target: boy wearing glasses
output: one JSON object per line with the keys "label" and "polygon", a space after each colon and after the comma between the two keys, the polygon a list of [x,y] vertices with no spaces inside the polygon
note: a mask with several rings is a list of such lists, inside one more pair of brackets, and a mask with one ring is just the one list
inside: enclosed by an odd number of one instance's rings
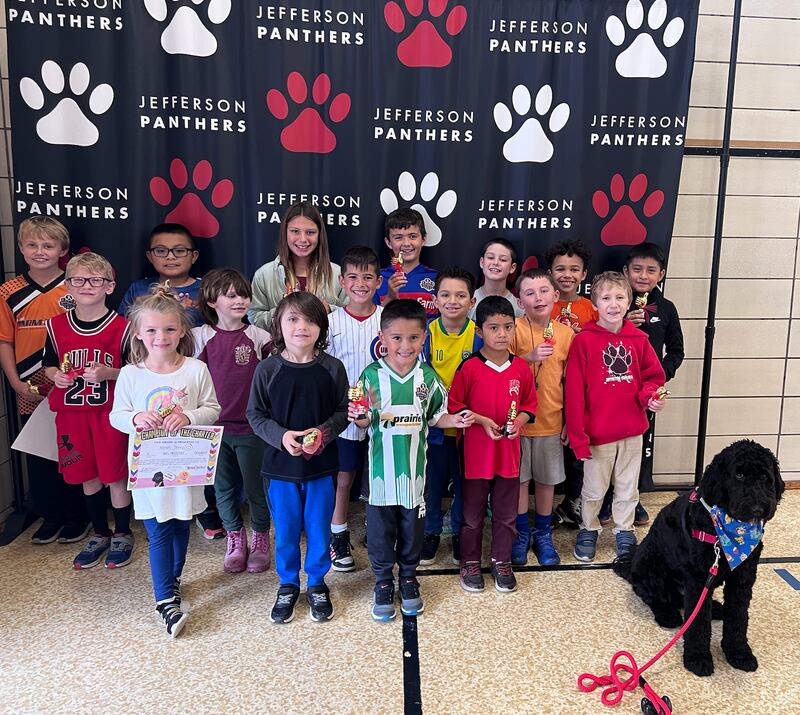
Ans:
{"label": "boy wearing glasses", "polygon": [[198,306],[201,280],[189,275],[192,266],[199,257],[191,232],[181,224],[165,223],[157,226],[151,231],[148,248],[145,254],[157,273],[157,278],[146,278],[134,281],[128,289],[118,309],[118,313],[124,316],[137,297],[149,293],[151,285],[156,282],[164,284],[167,280],[186,310],[193,327],[204,324]]}
{"label": "boy wearing glasses", "polygon": [[[127,490],[127,436],[111,427],[109,420],[115,382],[123,364],[129,329],[128,322],[106,306],[106,299],[115,289],[112,267],[106,259],[94,253],[88,252],[73,257],[67,265],[65,281],[75,301],[75,309],[47,320],[47,335],[42,362],[46,376],[55,384],[48,396],[50,407],[55,412],[59,470],[67,484],[82,485],[85,502],[94,531],[72,564],[78,570],[94,567],[105,556],[105,568],[123,567],[130,562],[135,540],[130,530],[131,495]],[[109,487],[116,528],[111,532],[108,524],[104,486]]]}

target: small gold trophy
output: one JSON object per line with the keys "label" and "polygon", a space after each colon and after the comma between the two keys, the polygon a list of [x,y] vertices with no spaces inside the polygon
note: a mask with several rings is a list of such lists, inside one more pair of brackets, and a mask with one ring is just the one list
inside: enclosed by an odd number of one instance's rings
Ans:
{"label": "small gold trophy", "polygon": [[303,436],[302,445],[304,449],[311,447],[316,442],[320,435],[319,430],[315,429]]}
{"label": "small gold trophy", "polygon": [[649,292],[646,292],[639,296],[635,299],[635,304],[637,308],[642,309],[647,305],[648,300]]}
{"label": "small gold trophy", "polygon": [[513,429],[513,424],[518,414],[516,401],[512,401],[507,414],[507,421],[504,430],[504,434],[507,436]]}
{"label": "small gold trophy", "polygon": [[356,384],[348,389],[348,394],[347,394],[349,402],[358,407],[359,411],[357,415],[358,419],[360,419],[366,416],[369,405],[368,399],[363,388],[363,383],[360,379]]}
{"label": "small gold trophy", "polygon": [[27,380],[28,390],[30,394],[36,395],[40,395],[40,390],[38,385],[33,384],[31,380]]}
{"label": "small gold trophy", "polygon": [[561,308],[561,317],[569,320],[571,315],[571,310],[572,302],[568,302],[567,305]]}
{"label": "small gold trophy", "polygon": [[653,399],[660,400],[665,399],[672,393],[663,385],[657,388],[653,394]]}
{"label": "small gold trophy", "polygon": [[173,412],[176,406],[172,402],[170,404],[163,406],[157,410],[157,413],[160,417],[165,418]]}
{"label": "small gold trophy", "polygon": [[550,345],[555,345],[554,334],[554,329],[553,322],[554,321],[550,320],[545,328],[544,327],[543,334],[544,342]]}
{"label": "small gold trophy", "polygon": [[71,362],[69,353],[65,351],[62,361],[60,365],[60,369],[63,373],[68,375],[72,372],[73,368]]}
{"label": "small gold trophy", "polygon": [[403,270],[404,258],[402,253],[398,253],[397,256],[392,256],[391,263],[394,267],[396,272],[402,272]]}

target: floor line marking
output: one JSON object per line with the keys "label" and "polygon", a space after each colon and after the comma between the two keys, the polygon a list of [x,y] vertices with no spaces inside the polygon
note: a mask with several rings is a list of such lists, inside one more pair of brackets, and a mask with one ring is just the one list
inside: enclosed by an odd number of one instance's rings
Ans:
{"label": "floor line marking", "polygon": [[800,591],[800,581],[795,577],[786,569],[774,569],[775,573],[779,575],[789,586],[796,590]]}
{"label": "floor line marking", "polygon": [[405,715],[422,715],[421,683],[418,638],[418,622],[416,616],[403,615],[403,624],[402,628],[403,640],[403,674],[404,708]]}

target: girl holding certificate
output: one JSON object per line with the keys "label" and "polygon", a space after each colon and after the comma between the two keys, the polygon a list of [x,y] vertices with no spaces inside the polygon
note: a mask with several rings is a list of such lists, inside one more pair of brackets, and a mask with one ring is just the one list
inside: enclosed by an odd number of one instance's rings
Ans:
{"label": "girl holding certificate", "polygon": [[[137,428],[153,429],[160,428],[172,433],[189,424],[214,425],[221,411],[207,366],[193,357],[193,340],[185,310],[168,288],[159,285],[151,294],[138,298],[128,313],[131,335],[130,364],[122,368],[118,377],[110,419],[112,426],[129,435],[129,462]],[[202,486],[184,486],[171,488],[158,487],[133,490],[134,516],[143,520],[148,534],[150,563],[157,611],[165,624],[168,635],[176,638],[185,624],[188,614],[181,610],[180,579],[187,552],[190,525],[194,516],[207,508]]]}

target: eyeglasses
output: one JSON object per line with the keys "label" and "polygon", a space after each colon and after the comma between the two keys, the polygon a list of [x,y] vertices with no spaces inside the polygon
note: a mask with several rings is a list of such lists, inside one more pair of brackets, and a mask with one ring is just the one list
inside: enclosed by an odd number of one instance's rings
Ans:
{"label": "eyeglasses", "polygon": [[161,246],[155,246],[147,251],[160,258],[167,258],[171,252],[175,258],[183,258],[194,250],[183,246],[178,246],[173,248],[169,248]]}
{"label": "eyeglasses", "polygon": [[90,286],[97,288],[104,286],[106,282],[113,282],[112,280],[104,277],[94,276],[90,277],[69,277],[64,280],[72,287],[79,288],[84,286],[88,282]]}

